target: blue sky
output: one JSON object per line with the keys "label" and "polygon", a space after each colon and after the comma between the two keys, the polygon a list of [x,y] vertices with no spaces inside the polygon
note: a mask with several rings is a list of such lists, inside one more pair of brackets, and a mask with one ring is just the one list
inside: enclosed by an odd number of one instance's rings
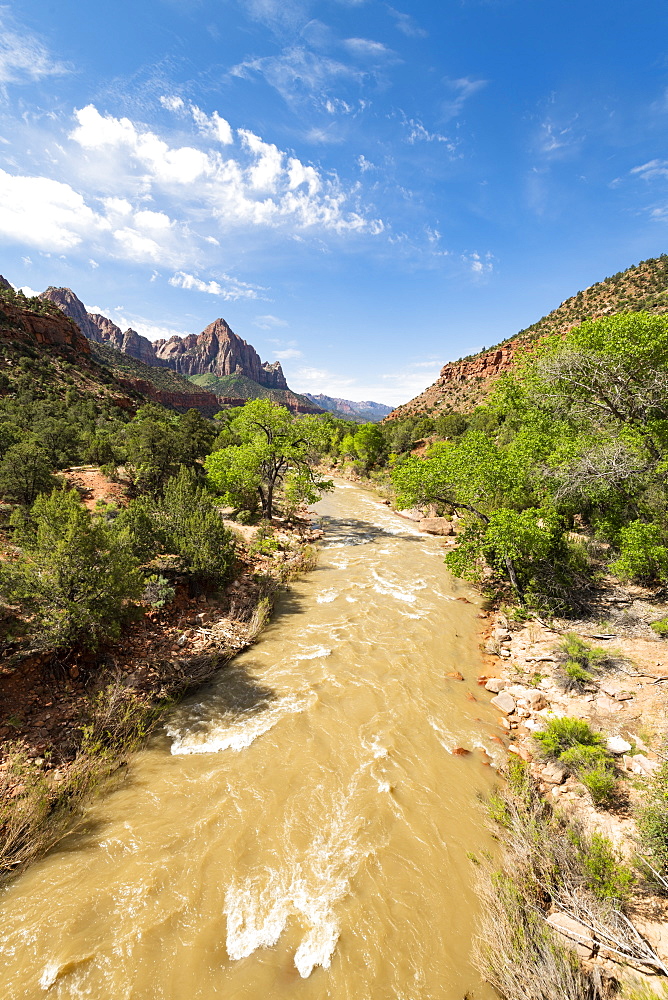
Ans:
{"label": "blue sky", "polygon": [[0,5],[0,271],[16,285],[42,291],[49,284],[71,286],[88,306],[151,337],[196,332],[220,315],[268,361],[280,359],[292,388],[398,405],[432,382],[443,363],[509,337],[588,284],[668,249],[668,21],[665,1],[631,5],[590,0],[410,0],[117,0],[112,4],[23,0]]}

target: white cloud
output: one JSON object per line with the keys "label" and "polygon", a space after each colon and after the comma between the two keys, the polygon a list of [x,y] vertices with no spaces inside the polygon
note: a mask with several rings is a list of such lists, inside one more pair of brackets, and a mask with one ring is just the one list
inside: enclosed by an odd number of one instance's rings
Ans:
{"label": "white cloud", "polygon": [[446,79],[444,83],[453,96],[444,103],[444,112],[448,118],[457,117],[461,112],[466,101],[471,97],[477,93],[487,85],[487,81],[482,79],[477,80],[466,77],[455,79]]}
{"label": "white cloud", "polygon": [[427,37],[428,32],[419,26],[411,16],[405,13],[401,12],[388,5],[388,10],[391,15],[395,19],[398,30],[408,37],[420,38]]}
{"label": "white cloud", "polygon": [[99,268],[99,265],[97,261],[96,261],[92,258],[90,258],[88,262],[91,269],[95,270],[95,269]]}
{"label": "white cloud", "polygon": [[48,251],[60,251],[69,250],[79,245],[85,237],[89,237],[109,226],[108,222],[95,213],[86,203],[83,197],[69,185],[45,177],[13,176],[0,169],[0,233],[7,238]]}
{"label": "white cloud", "polygon": [[419,119],[409,118],[404,118],[403,124],[408,130],[408,134],[405,140],[410,144],[414,144],[420,142],[435,143],[445,143],[448,151],[454,152],[456,148],[456,144],[447,136],[436,131],[430,132]]}
{"label": "white cloud", "polygon": [[168,229],[173,225],[172,221],[165,213],[148,210],[143,210],[135,213],[134,219],[137,226],[154,230],[163,230]]}
{"label": "white cloud", "polygon": [[25,296],[30,298],[37,297],[40,293],[26,284],[19,289]]}
{"label": "white cloud", "polygon": [[173,112],[177,112],[183,110],[185,106],[182,98],[172,95],[163,95],[159,97],[160,104],[166,109]]}
{"label": "white cloud", "polygon": [[289,325],[287,321],[270,314],[265,314],[255,317],[254,325],[261,329],[268,330],[277,327],[286,327]]}
{"label": "white cloud", "polygon": [[156,263],[165,261],[165,249],[154,240],[129,227],[113,231],[113,237],[118,243],[123,257],[141,263]]}
{"label": "white cloud", "polygon": [[284,350],[277,350],[273,351],[273,356],[280,361],[300,358],[303,356],[303,352],[294,348],[288,348]]}
{"label": "white cloud", "polygon": [[353,37],[345,40],[343,44],[350,53],[360,58],[372,60],[382,60],[395,57],[395,53],[381,42],[363,38]]}
{"label": "white cloud", "polygon": [[346,192],[335,173],[324,178],[316,168],[290,156],[249,130],[238,130],[242,148],[235,147],[235,156],[224,159],[218,151],[203,151],[192,146],[172,147],[155,133],[142,130],[128,119],[102,115],[92,104],[75,112],[77,124],[69,137],[93,156],[98,155],[100,166],[118,185],[115,199],[106,198],[104,203],[109,213],[127,214],[132,208],[127,198],[120,197],[123,182],[137,194],[137,175],[128,173],[134,166],[141,170],[139,192],[144,199],[160,193],[172,199],[186,201],[185,210],[199,217],[206,211],[226,230],[236,225],[318,227],[339,232],[368,232],[374,234],[384,231],[382,221],[366,219],[361,211],[347,208],[353,192]]}
{"label": "white cloud", "polygon": [[368,171],[376,169],[375,165],[371,162],[365,158],[363,154],[360,154],[357,159],[357,163],[362,173],[368,172]]}
{"label": "white cloud", "polygon": [[630,170],[630,174],[638,176],[645,180],[653,180],[659,178],[668,178],[668,160],[653,159],[644,164],[635,167]]}
{"label": "white cloud", "polygon": [[220,116],[217,111],[214,111],[211,116],[207,116],[200,108],[195,105],[191,105],[190,109],[192,116],[200,131],[203,135],[212,137],[224,145],[231,145],[234,141],[232,129],[228,121]]}
{"label": "white cloud", "polygon": [[62,75],[70,71],[64,64],[53,60],[47,48],[39,38],[32,34],[17,21],[6,6],[0,6],[0,87],[5,88],[7,84],[34,82],[49,76]]}
{"label": "white cloud", "polygon": [[331,88],[343,82],[352,82],[361,83],[365,77],[363,71],[336,60],[313,52],[301,46],[294,46],[284,50],[279,56],[271,56],[248,60],[235,66],[229,73],[234,76],[247,78],[254,74],[261,75],[270,86],[275,89],[288,104],[300,103],[306,100],[326,109],[327,100],[332,101],[335,97],[330,93]]}
{"label": "white cloud", "polygon": [[461,255],[461,260],[474,276],[480,276],[491,273],[494,268],[494,256],[489,252],[482,254],[475,251]]}
{"label": "white cloud", "polygon": [[228,301],[235,301],[241,299],[256,299],[261,298],[261,292],[265,290],[258,286],[243,282],[227,275],[222,276],[227,286],[221,285],[218,281],[212,280],[207,282],[180,270],[169,279],[169,284],[175,287],[202,292],[218,296]]}

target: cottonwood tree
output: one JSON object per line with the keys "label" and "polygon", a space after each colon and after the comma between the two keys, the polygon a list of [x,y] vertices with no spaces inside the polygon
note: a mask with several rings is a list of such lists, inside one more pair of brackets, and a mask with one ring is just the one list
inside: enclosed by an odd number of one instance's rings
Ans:
{"label": "cottonwood tree", "polygon": [[285,408],[265,399],[256,399],[247,403],[231,424],[231,429],[242,443],[212,452],[204,461],[209,482],[222,496],[224,501],[237,509],[253,511],[260,507],[265,518],[270,519],[274,516],[276,497],[284,494],[283,488],[287,477],[290,484],[290,502],[314,503],[322,492],[332,488],[331,482],[323,479],[314,467],[318,448],[317,435],[313,423],[304,418],[298,420]]}

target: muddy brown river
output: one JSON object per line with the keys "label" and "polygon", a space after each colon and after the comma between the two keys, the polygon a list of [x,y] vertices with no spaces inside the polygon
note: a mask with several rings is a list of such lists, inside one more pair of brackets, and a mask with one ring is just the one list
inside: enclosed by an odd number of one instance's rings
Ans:
{"label": "muddy brown river", "polygon": [[[232,662],[211,685],[178,707],[147,748],[134,758],[122,783],[92,804],[78,829],[0,894],[0,996],[5,1000],[79,1000],[237,1000],[325,1000],[489,1000],[493,995],[469,964],[477,907],[469,856],[492,848],[478,796],[493,784],[493,769],[483,766],[482,747],[495,757],[495,718],[475,682],[478,669],[476,606],[455,599],[470,593],[444,570],[442,541],[422,534],[360,489],[341,482],[314,510],[326,531],[318,568],[289,589],[259,642]],[[458,746],[473,751],[467,757],[452,754]],[[464,683],[446,676],[461,670]]]}

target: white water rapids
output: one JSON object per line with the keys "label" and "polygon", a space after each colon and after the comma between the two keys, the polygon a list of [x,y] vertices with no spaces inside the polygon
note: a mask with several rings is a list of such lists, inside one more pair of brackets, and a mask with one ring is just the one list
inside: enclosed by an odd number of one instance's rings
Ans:
{"label": "white water rapids", "polygon": [[[5,1000],[203,1000],[247,998],[255,1000],[463,1000],[489,1000],[492,991],[481,984],[469,961],[477,904],[473,888],[474,867],[467,854],[491,849],[478,793],[489,789],[494,777],[480,749],[496,757],[495,718],[478,692],[477,606],[456,599],[472,594],[445,572],[442,541],[423,535],[362,490],[341,482],[315,509],[326,531],[318,568],[289,588],[257,645],[236,658],[212,683],[173,712],[163,730],[132,761],[124,780],[90,806],[80,827],[0,894],[0,996]],[[457,746],[473,751],[468,757],[451,754]],[[446,676],[456,670],[465,676],[464,682]]]}

